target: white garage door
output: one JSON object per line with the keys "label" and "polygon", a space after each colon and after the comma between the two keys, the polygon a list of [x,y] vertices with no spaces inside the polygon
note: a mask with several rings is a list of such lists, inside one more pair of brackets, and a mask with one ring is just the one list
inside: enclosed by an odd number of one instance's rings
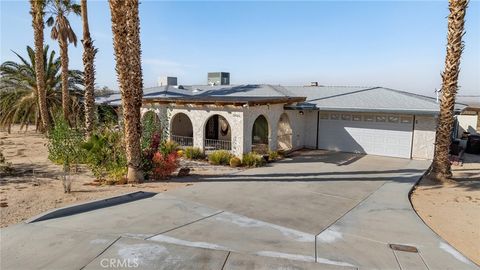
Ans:
{"label": "white garage door", "polygon": [[404,116],[381,114],[358,114],[343,112],[334,112],[330,113],[320,112],[318,144],[320,149],[358,153],[362,153],[378,155],[396,157],[410,158],[412,137],[412,116]]}

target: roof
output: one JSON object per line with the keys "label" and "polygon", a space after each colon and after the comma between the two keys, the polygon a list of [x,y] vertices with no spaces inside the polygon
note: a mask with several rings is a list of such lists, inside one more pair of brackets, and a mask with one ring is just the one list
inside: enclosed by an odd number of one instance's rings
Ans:
{"label": "roof", "polygon": [[[359,87],[337,86],[285,86],[287,90],[298,95],[306,96],[306,102],[315,104],[320,110],[333,111],[347,111],[370,112],[383,112],[415,114],[437,114],[439,111],[439,106],[435,98],[397,90],[381,87]],[[463,104],[457,104],[456,109],[461,110],[466,106]]]}
{"label": "roof", "polygon": [[[263,84],[247,84],[245,85],[224,85],[210,86],[202,85],[180,86],[161,86],[144,89],[143,97],[144,103],[184,103],[207,104],[250,104],[284,103],[289,104],[286,109],[316,109],[328,111],[384,112],[412,114],[439,114],[439,105],[434,98],[383,87],[316,86],[286,86]],[[108,104],[114,106],[121,105],[121,94],[114,94],[107,98],[103,97],[95,99],[97,104]],[[457,112],[465,109],[467,105],[458,103],[456,107]]]}

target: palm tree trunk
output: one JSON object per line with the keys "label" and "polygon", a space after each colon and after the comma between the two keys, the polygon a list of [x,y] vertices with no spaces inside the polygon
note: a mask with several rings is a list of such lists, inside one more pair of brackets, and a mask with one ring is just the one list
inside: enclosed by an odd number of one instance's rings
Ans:
{"label": "palm tree trunk", "polygon": [[90,136],[93,130],[94,122],[94,111],[95,107],[94,100],[94,90],[95,74],[94,59],[96,52],[91,39],[89,30],[87,8],[87,0],[81,0],[81,10],[83,26],[83,43],[84,49],[83,56],[84,70],[85,90],[84,94],[85,100],[85,125],[87,133],[87,136]]}
{"label": "palm tree trunk", "polygon": [[44,79],[45,75],[43,54],[44,32],[43,34],[44,29],[43,14],[44,2],[39,0],[30,0],[31,8],[32,21],[32,25],[34,32],[35,56],[35,62],[36,88],[37,101],[39,109],[42,122],[42,130],[48,131],[50,127],[50,117],[48,111],[46,97],[45,81]]}
{"label": "palm tree trunk", "polygon": [[69,101],[68,78],[68,65],[69,61],[68,54],[68,45],[67,40],[62,39],[64,38],[59,38],[59,42],[61,62],[61,69],[62,91],[62,103],[63,115],[66,121],[70,123],[69,118],[69,105],[70,107]]}
{"label": "palm tree trunk", "polygon": [[464,20],[468,2],[467,0],[449,0],[449,7],[450,13],[448,17],[447,52],[445,63],[445,69],[442,75],[442,96],[440,106],[440,112],[438,121],[438,125],[436,133],[436,143],[433,162],[428,177],[437,181],[444,182],[448,181],[452,177],[451,166],[449,159],[449,151],[451,143],[451,134],[453,129],[455,98],[457,90],[460,61],[463,48],[462,38],[464,34]]}
{"label": "palm tree trunk", "polygon": [[140,117],[140,110],[142,103],[143,88],[141,64],[140,53],[140,47],[138,7],[139,3],[138,0],[109,0],[111,12],[112,22],[112,30],[114,38],[114,48],[116,60],[116,68],[122,99],[126,153],[128,164],[128,171],[127,178],[129,182],[143,181],[143,173],[141,169],[141,157],[140,138],[141,134]]}

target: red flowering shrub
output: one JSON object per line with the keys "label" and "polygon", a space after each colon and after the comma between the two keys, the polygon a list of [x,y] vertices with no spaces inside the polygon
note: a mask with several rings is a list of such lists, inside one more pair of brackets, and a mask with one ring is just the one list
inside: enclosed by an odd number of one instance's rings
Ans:
{"label": "red flowering shrub", "polygon": [[179,162],[178,157],[176,152],[173,152],[167,155],[165,155],[160,152],[156,152],[153,156],[152,161],[153,162],[152,177],[157,180],[161,180],[166,179],[178,168],[179,164]]}

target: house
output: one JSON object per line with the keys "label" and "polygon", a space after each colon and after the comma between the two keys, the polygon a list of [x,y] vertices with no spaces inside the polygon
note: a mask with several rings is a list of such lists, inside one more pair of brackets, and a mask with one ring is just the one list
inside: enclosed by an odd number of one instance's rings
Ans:
{"label": "house", "polygon": [[[142,113],[154,113],[163,127],[167,129],[169,138],[182,146],[196,146],[207,152],[212,150],[225,149],[238,156],[251,151],[264,152],[270,150],[281,150],[288,151],[303,148],[320,149],[406,158],[429,159],[433,158],[436,123],[436,116],[439,112],[439,106],[434,98],[382,87],[319,86],[317,82],[307,86],[286,86],[263,84],[229,85],[229,78],[223,78],[224,72],[215,75],[227,83],[203,85],[166,85],[144,89]],[[122,103],[119,94],[97,102],[118,106]],[[455,110],[460,111],[465,107],[459,104]],[[210,73],[209,80],[214,76]]]}

